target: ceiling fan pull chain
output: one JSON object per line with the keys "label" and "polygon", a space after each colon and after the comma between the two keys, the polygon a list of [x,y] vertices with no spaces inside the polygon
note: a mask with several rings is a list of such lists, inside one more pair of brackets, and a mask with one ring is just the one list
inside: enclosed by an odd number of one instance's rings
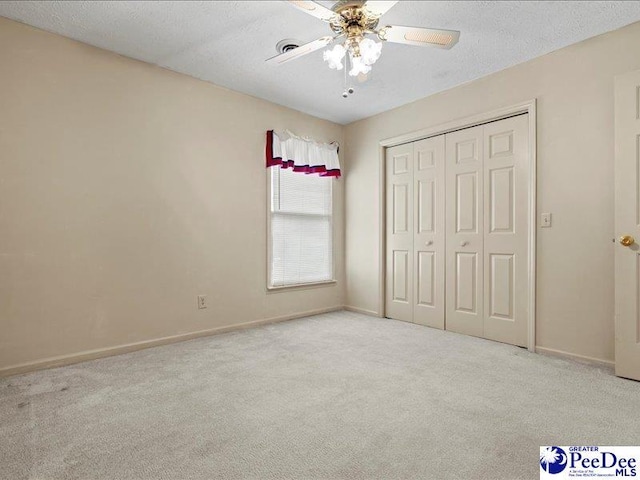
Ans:
{"label": "ceiling fan pull chain", "polygon": [[348,96],[347,87],[347,76],[348,56],[350,55],[346,54],[344,58],[344,72],[343,91],[342,95],[345,100]]}
{"label": "ceiling fan pull chain", "polygon": [[[354,93],[354,89],[352,84],[353,78],[352,76],[347,77],[347,69],[345,68],[345,87],[348,94],[350,95]],[[350,64],[350,68],[353,68],[353,66],[351,58],[349,54],[348,54],[344,57],[348,57],[349,59]],[[346,88],[347,79],[349,80],[349,84],[350,84],[348,88]],[[345,66],[346,68],[346,59],[345,61]]]}

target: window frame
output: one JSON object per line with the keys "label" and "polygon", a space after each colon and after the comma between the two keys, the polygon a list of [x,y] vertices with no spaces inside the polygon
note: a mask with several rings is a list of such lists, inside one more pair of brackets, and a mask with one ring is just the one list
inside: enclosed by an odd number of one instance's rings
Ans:
{"label": "window frame", "polygon": [[[266,169],[267,198],[266,207],[266,220],[267,226],[266,230],[267,236],[266,247],[267,253],[266,258],[267,262],[266,275],[266,290],[269,292],[276,292],[314,288],[329,286],[336,284],[336,254],[335,247],[336,243],[335,220],[335,208],[336,190],[333,183],[331,185],[331,213],[329,222],[331,239],[331,279],[327,280],[287,285],[277,285],[275,286],[271,284],[272,270],[272,217],[274,212],[272,212],[272,177],[274,169],[280,169],[280,166],[273,166]],[[326,180],[332,182],[336,179],[332,177],[327,177]],[[301,176],[305,173],[299,173]],[[301,217],[306,214],[300,214]]]}

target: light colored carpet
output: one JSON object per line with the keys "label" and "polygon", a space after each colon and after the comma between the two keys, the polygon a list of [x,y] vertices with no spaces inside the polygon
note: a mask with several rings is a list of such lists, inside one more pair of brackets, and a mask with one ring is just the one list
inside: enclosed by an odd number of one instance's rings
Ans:
{"label": "light colored carpet", "polygon": [[518,348],[401,322],[338,312],[143,351],[0,380],[0,478],[5,479],[385,479],[539,479],[539,445],[640,445],[640,383],[616,378],[607,370],[534,354]]}

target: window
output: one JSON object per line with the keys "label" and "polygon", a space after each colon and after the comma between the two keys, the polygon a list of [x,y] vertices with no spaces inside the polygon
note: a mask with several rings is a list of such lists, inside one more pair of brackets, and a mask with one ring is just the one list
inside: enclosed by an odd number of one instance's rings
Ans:
{"label": "window", "polygon": [[270,170],[270,192],[269,287],[274,288],[333,281],[333,263],[332,190],[333,178],[314,175],[307,175],[272,166]]}

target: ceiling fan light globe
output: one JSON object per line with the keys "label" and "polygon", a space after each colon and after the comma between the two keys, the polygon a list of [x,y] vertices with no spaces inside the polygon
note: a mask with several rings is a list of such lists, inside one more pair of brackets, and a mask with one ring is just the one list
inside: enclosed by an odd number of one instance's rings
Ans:
{"label": "ceiling fan light globe", "polygon": [[350,76],[356,77],[361,74],[368,74],[371,70],[371,66],[366,64],[363,60],[361,56],[351,56],[351,69],[349,72]]}
{"label": "ceiling fan light globe", "polygon": [[343,69],[343,64],[340,62],[337,63],[333,61],[329,60],[327,60],[327,63],[330,69],[341,70]]}
{"label": "ceiling fan light globe", "polygon": [[382,44],[381,42],[377,42],[369,38],[364,38],[360,43],[360,52],[363,62],[367,65],[372,65],[378,60],[381,55]]}
{"label": "ceiling fan light globe", "polygon": [[342,61],[346,54],[346,51],[343,45],[337,43],[332,49],[328,49],[323,52],[323,58],[331,69],[342,70],[343,66]]}

